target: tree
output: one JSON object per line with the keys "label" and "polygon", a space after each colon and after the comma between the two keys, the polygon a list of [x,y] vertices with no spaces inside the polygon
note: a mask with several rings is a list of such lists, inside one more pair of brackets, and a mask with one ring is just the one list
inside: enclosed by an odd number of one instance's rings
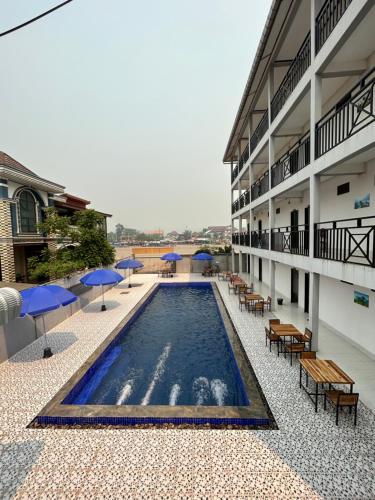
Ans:
{"label": "tree", "polygon": [[114,250],[108,241],[104,229],[104,216],[92,209],[80,211],[71,217],[60,217],[53,207],[46,210],[47,216],[45,221],[39,225],[39,229],[48,236],[56,238],[61,247],[56,251],[44,250],[39,257],[28,258],[29,278],[34,281],[41,281],[60,278],[74,271],[88,267],[108,266],[114,262]]}

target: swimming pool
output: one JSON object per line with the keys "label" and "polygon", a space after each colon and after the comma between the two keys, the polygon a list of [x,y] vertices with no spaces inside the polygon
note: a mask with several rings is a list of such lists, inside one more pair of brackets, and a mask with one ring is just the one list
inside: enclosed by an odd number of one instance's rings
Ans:
{"label": "swimming pool", "polygon": [[210,282],[186,285],[162,284],[158,288],[142,312],[130,326],[125,327],[107,351],[96,364],[80,389],[75,391],[63,402],[70,404],[95,404],[170,405],[245,406],[249,404]]}
{"label": "swimming pool", "polygon": [[136,308],[107,339],[37,417],[36,421],[41,424],[100,424],[133,425],[139,423],[207,423],[249,425],[270,425],[270,412],[215,285],[208,282],[192,283],[166,283],[155,285]]}

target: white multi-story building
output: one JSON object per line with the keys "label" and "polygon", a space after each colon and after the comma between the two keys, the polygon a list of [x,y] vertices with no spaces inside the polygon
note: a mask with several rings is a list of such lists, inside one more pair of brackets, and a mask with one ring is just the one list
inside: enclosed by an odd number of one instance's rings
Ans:
{"label": "white multi-story building", "polygon": [[319,319],[371,356],[375,357],[375,26],[375,0],[274,0],[259,45],[240,104],[224,156],[224,162],[231,165],[233,267],[240,272],[248,272],[250,280],[258,279],[268,284],[274,304],[279,292],[308,312],[313,336],[313,347],[317,348],[319,340]]}

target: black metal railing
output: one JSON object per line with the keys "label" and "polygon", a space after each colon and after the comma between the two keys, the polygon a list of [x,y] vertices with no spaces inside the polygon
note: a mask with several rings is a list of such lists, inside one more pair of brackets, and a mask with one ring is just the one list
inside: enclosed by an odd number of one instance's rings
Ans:
{"label": "black metal railing", "polygon": [[238,211],[239,207],[239,201],[238,199],[236,200],[232,203],[232,214],[233,214]]}
{"label": "black metal railing", "polygon": [[251,200],[253,201],[262,195],[269,191],[269,171],[267,170],[257,181],[252,184],[251,189]]}
{"label": "black metal railing", "polygon": [[249,246],[250,244],[250,237],[248,232],[234,232],[236,233],[232,233],[232,244],[240,245],[245,246]]}
{"label": "black metal railing", "polygon": [[236,164],[233,169],[231,175],[231,179],[233,184],[234,181],[238,175],[239,171],[238,164]]}
{"label": "black metal railing", "polygon": [[247,161],[249,157],[249,144],[247,144],[245,148],[240,157],[239,162],[239,171],[241,171],[244,164],[246,164]]}
{"label": "black metal railing", "polygon": [[245,246],[249,246],[250,244],[250,236],[248,231],[240,233],[240,245]]}
{"label": "black metal railing", "polygon": [[347,219],[325,222],[321,222],[314,225],[314,257],[324,259],[368,266],[375,267],[375,216],[371,217],[367,217]]}
{"label": "black metal railing", "polygon": [[250,152],[253,152],[263,136],[264,136],[268,128],[269,123],[268,114],[268,110],[266,110],[261,119],[250,139]]}
{"label": "black metal railing", "polygon": [[273,121],[278,114],[304,74],[311,63],[311,41],[310,32],[309,32],[302,44],[297,54],[280,85],[271,102],[271,120]]}
{"label": "black metal railing", "polygon": [[241,209],[250,203],[250,192],[248,188],[239,198],[239,205]]}
{"label": "black metal railing", "polygon": [[335,107],[334,107],[321,118],[316,125],[316,139],[315,153],[317,158],[329,151],[375,121],[374,102],[375,68],[372,68],[349,93],[342,98]]}
{"label": "black metal railing", "polygon": [[269,250],[269,229],[264,229],[266,230],[258,231],[252,231],[251,234],[251,247],[265,249]]}
{"label": "black metal railing", "polygon": [[275,228],[271,230],[271,249],[275,251],[307,256],[309,255],[309,227],[306,225],[298,225],[294,226],[290,226]]}
{"label": "black metal railing", "polygon": [[318,14],[315,21],[315,53],[317,54],[326,41],[352,1],[353,0],[326,0]]}
{"label": "black metal railing", "polygon": [[310,135],[309,132],[297,142],[271,167],[271,184],[273,188],[305,167],[310,164]]}

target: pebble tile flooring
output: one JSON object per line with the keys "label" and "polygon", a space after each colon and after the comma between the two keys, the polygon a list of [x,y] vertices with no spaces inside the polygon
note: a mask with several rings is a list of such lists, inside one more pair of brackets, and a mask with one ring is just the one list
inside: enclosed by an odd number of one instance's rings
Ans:
{"label": "pebble tile flooring", "polygon": [[[264,347],[264,327],[270,315],[256,318],[248,313],[239,311],[237,297],[228,294],[227,283],[217,282],[223,297],[278,424],[279,431],[155,429],[27,429],[26,426],[155,282],[155,276],[139,275],[136,281],[144,283],[129,290],[122,285],[106,293],[108,312],[99,312],[100,300],[94,302],[50,331],[48,337],[55,355],[47,361],[39,358],[44,344],[41,338],[0,366],[0,498],[33,499],[54,498],[58,499],[73,498],[195,498],[284,499],[346,498],[375,499],[375,455],[374,414],[361,403],[356,429],[347,415],[342,415],[340,426],[336,428],[332,409],[326,412],[320,407],[316,415],[308,397],[298,388],[298,363],[291,368],[288,362]],[[198,276],[185,275],[174,280],[199,280]]]}

